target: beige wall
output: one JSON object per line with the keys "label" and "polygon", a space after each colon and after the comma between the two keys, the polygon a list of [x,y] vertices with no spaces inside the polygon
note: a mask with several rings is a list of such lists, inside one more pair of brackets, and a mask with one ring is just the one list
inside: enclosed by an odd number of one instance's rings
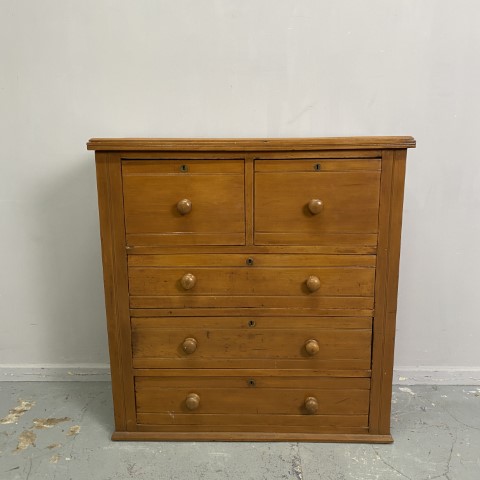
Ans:
{"label": "beige wall", "polygon": [[396,367],[480,367],[477,341],[480,337],[480,162],[477,146],[480,123],[480,8],[477,2],[403,1],[183,0],[167,1],[81,0],[0,0],[0,252],[0,365],[105,364],[108,360],[104,316],[93,154],[85,151],[85,142],[91,136],[225,137],[268,136],[415,135],[419,148],[409,152],[398,317]]}

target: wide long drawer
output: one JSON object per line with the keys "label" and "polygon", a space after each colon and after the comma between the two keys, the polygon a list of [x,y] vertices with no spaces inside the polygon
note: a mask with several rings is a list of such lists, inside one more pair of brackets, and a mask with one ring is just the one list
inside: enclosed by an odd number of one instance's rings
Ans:
{"label": "wide long drawer", "polygon": [[262,367],[305,368],[323,370],[351,369],[364,371],[370,369],[372,324],[371,318],[363,317],[334,318],[328,317],[202,317],[160,318],[151,317],[147,318],[132,318],[132,340],[133,364],[135,368],[205,368],[223,366],[246,368],[257,365],[257,361],[262,361]]}
{"label": "wide long drawer", "polygon": [[137,423],[147,425],[162,425],[161,431],[181,431],[186,428],[198,431],[228,431],[234,425],[245,431],[336,431],[343,428],[352,429],[367,428],[368,418],[370,380],[366,378],[352,379],[348,378],[302,377],[289,376],[285,377],[269,376],[268,371],[257,373],[253,371],[251,376],[223,376],[136,377],[135,382],[137,413]]}
{"label": "wide long drawer", "polygon": [[[248,255],[133,255],[129,256],[129,286],[132,308],[151,308],[157,306],[150,297],[162,297],[156,304],[164,304],[166,308],[178,306],[178,299],[181,307],[217,307],[220,296],[228,299],[224,306],[248,307],[275,306],[277,299],[279,305],[289,296],[289,306],[323,307],[322,300],[336,296],[340,299],[333,308],[340,308],[349,302],[349,298],[367,297],[374,298],[375,256],[325,255],[272,255],[266,254]],[[359,308],[372,308],[361,301]],[[255,297],[254,302],[243,297]]]}

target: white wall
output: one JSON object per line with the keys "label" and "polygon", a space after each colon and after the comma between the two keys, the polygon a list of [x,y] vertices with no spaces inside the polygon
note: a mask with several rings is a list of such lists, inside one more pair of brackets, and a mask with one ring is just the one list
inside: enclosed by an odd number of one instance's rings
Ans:
{"label": "white wall", "polygon": [[480,319],[478,304],[480,285],[480,161],[477,148],[480,108],[480,9],[478,2],[318,0],[152,0],[148,1],[102,0],[0,0],[0,252],[0,365],[105,364],[108,360],[104,311],[93,154],[85,149],[86,139],[95,136],[192,137],[394,135],[415,135],[419,148],[409,151],[399,298],[396,363],[397,367],[480,368]]}

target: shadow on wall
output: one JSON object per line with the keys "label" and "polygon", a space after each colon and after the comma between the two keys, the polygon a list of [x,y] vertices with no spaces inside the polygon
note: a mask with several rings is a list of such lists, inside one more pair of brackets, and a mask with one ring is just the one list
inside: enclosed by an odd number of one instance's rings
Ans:
{"label": "shadow on wall", "polygon": [[37,256],[40,281],[36,289],[40,296],[38,302],[40,310],[39,317],[43,327],[40,334],[44,350],[41,356],[47,359],[45,363],[65,364],[94,363],[108,363],[108,354],[104,305],[100,239],[98,217],[95,166],[92,155],[86,154],[75,158],[65,158],[69,168],[59,168],[60,174],[50,176],[51,183],[45,185],[38,198],[35,236],[40,242],[39,248],[42,254]]}

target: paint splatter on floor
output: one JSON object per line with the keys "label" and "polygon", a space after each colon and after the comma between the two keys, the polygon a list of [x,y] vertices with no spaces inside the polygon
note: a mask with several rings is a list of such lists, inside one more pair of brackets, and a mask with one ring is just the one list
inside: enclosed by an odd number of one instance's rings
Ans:
{"label": "paint splatter on floor", "polygon": [[33,420],[34,428],[38,429],[42,429],[51,428],[56,425],[71,420],[69,417],[65,417],[61,418],[37,418]]}
{"label": "paint splatter on floor", "polygon": [[60,458],[60,454],[57,454],[53,455],[50,459],[50,463],[55,464],[57,464],[61,457]]}
{"label": "paint splatter on floor", "polygon": [[79,425],[75,425],[71,427],[70,426],[69,432],[68,430],[67,436],[72,436],[77,435],[80,431],[81,427]]}
{"label": "paint splatter on floor", "polygon": [[51,450],[57,448],[59,448],[63,445],[59,443],[54,443],[47,446],[47,448]]}
{"label": "paint splatter on floor", "polygon": [[35,402],[24,401],[20,399],[19,401],[19,405],[9,411],[8,415],[0,419],[0,424],[9,424],[16,423],[23,414],[31,409],[35,404]]}
{"label": "paint splatter on floor", "polygon": [[36,436],[37,435],[33,432],[28,430],[25,430],[20,434],[18,444],[16,450],[13,452],[18,452],[26,449],[31,446],[35,446]]}

